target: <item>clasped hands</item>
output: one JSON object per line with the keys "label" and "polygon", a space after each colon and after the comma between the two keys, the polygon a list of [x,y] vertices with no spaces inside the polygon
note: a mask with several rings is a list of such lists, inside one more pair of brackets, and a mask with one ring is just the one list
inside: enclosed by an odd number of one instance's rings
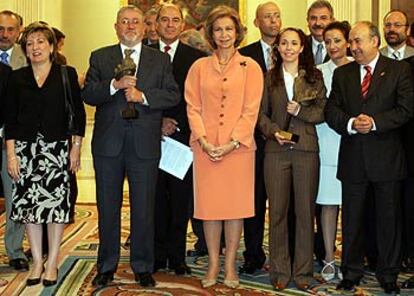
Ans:
{"label": "clasped hands", "polygon": [[222,160],[224,156],[228,154],[234,150],[235,149],[235,145],[231,142],[225,144],[217,147],[212,144],[208,143],[207,140],[203,139],[204,140],[200,140],[200,144],[203,151],[208,154],[209,159],[214,162]]}
{"label": "clasped hands", "polygon": [[361,113],[361,114],[357,116],[354,120],[352,124],[352,128],[358,132],[358,133],[365,134],[369,133],[372,129],[373,128],[374,122],[373,118],[365,114]]}
{"label": "clasped hands", "polygon": [[123,89],[127,100],[127,102],[142,103],[143,103],[143,99],[142,92],[136,88],[137,77],[129,75],[124,76],[118,80],[114,80],[113,85],[114,89]]}

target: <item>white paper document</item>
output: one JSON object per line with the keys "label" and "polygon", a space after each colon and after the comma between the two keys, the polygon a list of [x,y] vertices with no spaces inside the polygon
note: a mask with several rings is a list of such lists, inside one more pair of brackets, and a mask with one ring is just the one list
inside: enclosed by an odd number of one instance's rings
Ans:
{"label": "white paper document", "polygon": [[169,137],[165,137],[161,142],[161,157],[159,165],[160,169],[182,180],[183,180],[193,160],[193,153],[189,147]]}

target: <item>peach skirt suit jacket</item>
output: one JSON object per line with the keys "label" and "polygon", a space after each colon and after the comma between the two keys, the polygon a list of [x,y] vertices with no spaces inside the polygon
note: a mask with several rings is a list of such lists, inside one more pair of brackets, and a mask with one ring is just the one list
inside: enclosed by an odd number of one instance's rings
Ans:
{"label": "peach skirt suit jacket", "polygon": [[[263,75],[260,67],[253,59],[243,56],[236,52],[224,69],[220,68],[216,54],[196,61],[190,68],[185,85],[185,99],[187,103],[187,111],[191,132],[190,145],[194,154],[193,170],[194,174],[194,217],[203,220],[216,220],[239,219],[254,216],[254,179],[255,151],[256,147],[253,136],[254,130],[257,120],[263,88]],[[209,143],[218,146],[228,143],[233,139],[240,142],[240,147],[227,155],[220,161],[212,162],[201,148],[197,140],[204,136]]]}

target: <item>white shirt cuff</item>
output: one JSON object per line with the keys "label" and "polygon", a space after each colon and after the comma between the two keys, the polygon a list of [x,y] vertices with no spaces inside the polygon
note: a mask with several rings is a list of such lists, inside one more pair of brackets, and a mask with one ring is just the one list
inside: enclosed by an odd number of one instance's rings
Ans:
{"label": "white shirt cuff", "polygon": [[350,118],[347,125],[347,130],[349,135],[352,135],[357,134],[357,131],[352,128],[353,123],[355,119],[356,118]]}
{"label": "white shirt cuff", "polygon": [[116,87],[113,86],[113,84],[115,80],[116,79],[112,79],[110,83],[110,94],[111,96],[115,94],[118,90],[114,88]]}

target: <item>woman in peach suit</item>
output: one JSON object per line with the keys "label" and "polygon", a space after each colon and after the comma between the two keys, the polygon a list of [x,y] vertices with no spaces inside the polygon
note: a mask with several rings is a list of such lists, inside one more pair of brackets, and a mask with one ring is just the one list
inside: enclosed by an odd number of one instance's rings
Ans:
{"label": "woman in peach suit", "polygon": [[208,272],[202,282],[203,288],[214,285],[220,270],[219,258],[220,240],[223,224],[225,233],[226,253],[224,270],[225,274],[224,285],[233,288],[238,286],[239,280],[235,267],[236,254],[241,236],[243,219],[254,215],[254,173],[255,145],[253,134],[257,119],[263,87],[263,75],[259,66],[253,59],[240,55],[236,48],[243,38],[244,32],[237,12],[228,6],[219,6],[210,12],[206,22],[206,37],[215,50],[213,55],[196,61],[190,69],[185,85],[185,96],[190,127],[192,132],[190,142],[194,155],[194,190],[195,194],[194,217],[202,220],[209,256]]}

